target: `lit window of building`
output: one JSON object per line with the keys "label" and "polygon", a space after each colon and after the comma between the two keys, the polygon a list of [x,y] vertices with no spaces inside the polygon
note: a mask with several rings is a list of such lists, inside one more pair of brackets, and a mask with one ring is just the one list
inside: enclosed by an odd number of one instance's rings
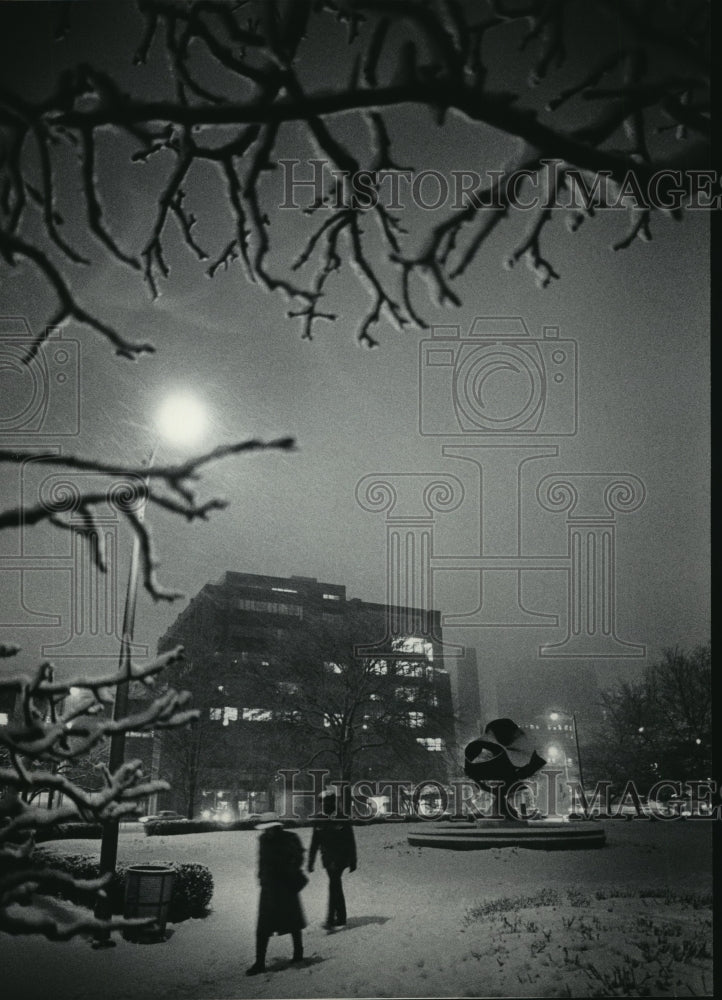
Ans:
{"label": "lit window of building", "polygon": [[405,687],[397,687],[395,691],[397,699],[409,702],[412,702],[416,699],[417,691],[414,687],[403,686]]}
{"label": "lit window of building", "polygon": [[297,604],[275,602],[242,598],[238,602],[239,610],[263,612],[293,616],[302,618],[303,614],[302,606]]}
{"label": "lit window of building", "polygon": [[437,752],[445,750],[445,743],[443,739],[439,738],[421,737],[417,737],[417,742],[424,746],[427,750]]}
{"label": "lit window of building", "polygon": [[272,721],[272,713],[270,710],[261,708],[243,708],[242,713],[242,718],[244,721],[263,722]]}
{"label": "lit window of building", "polygon": [[328,593],[324,593],[322,598],[326,600],[339,601],[341,596],[337,595]]}
{"label": "lit window of building", "polygon": [[425,715],[423,712],[413,711],[408,713],[408,723],[411,728],[421,728],[425,723]]}
{"label": "lit window of building", "polygon": [[397,673],[402,676],[419,677],[423,677],[424,673],[424,666],[421,664],[408,661],[398,661],[396,665]]}
{"label": "lit window of building", "polygon": [[209,716],[211,721],[221,721],[223,725],[227,725],[232,721],[237,721],[238,717],[238,711],[237,707],[231,706],[227,706],[223,707],[211,707],[209,711]]}
{"label": "lit window of building", "polygon": [[0,716],[0,725],[5,726],[9,725],[9,717],[7,713],[1,711]]}
{"label": "lit window of building", "polygon": [[323,665],[325,669],[329,672],[337,674],[341,674],[343,671],[343,666],[335,662],[325,661]]}
{"label": "lit window of building", "polygon": [[398,646],[399,650],[418,655],[423,655],[429,661],[433,660],[433,646],[431,642],[420,637],[414,636],[409,636],[402,639]]}
{"label": "lit window of building", "polygon": [[372,662],[369,668],[369,673],[377,675],[386,675],[388,672],[388,665],[386,660],[383,659]]}

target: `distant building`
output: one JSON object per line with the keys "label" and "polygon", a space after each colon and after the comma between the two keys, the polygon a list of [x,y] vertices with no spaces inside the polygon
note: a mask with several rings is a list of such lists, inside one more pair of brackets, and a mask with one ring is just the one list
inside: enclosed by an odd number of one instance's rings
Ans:
{"label": "distant building", "polygon": [[549,807],[546,792],[551,771],[560,772],[557,777],[557,808],[562,813],[569,811],[571,804],[567,784],[583,781],[585,740],[599,714],[599,691],[593,664],[572,662],[554,663],[536,661],[507,670],[497,678],[499,715],[510,717],[524,729],[534,746],[547,763],[537,776],[540,792],[538,806],[545,812]]}
{"label": "distant building", "polygon": [[581,776],[574,715],[553,710],[537,716],[522,725],[538,751],[547,762],[546,769],[561,770],[563,781],[580,782]]}
{"label": "distant building", "polygon": [[[201,716],[196,726],[162,733],[158,775],[171,781],[173,791],[164,796],[162,805],[182,812],[248,814],[274,806],[274,777],[280,768],[335,767],[327,750],[341,721],[324,703],[324,683],[338,685],[342,668],[334,661],[334,637],[345,628],[363,626],[357,655],[372,665],[379,684],[369,686],[368,696],[352,692],[347,724],[372,736],[354,763],[354,779],[444,778],[445,747],[454,739],[450,681],[442,659],[440,612],[413,608],[389,607],[346,598],[346,587],[300,576],[278,577],[228,572],[218,581],[204,586],[159,641],[159,653],[183,644],[186,659],[162,675],[173,687],[188,689]],[[377,739],[387,719],[389,740]],[[291,659],[301,674],[288,672]],[[316,726],[316,743],[308,744]]]}
{"label": "distant building", "polygon": [[483,718],[480,691],[480,681],[476,650],[472,647],[466,647],[464,656],[456,661],[457,723],[457,729],[458,741],[462,747],[478,736],[488,720]]}
{"label": "distant building", "polygon": [[594,664],[587,662],[554,662],[537,660],[508,668],[498,674],[496,682],[499,716],[511,717],[521,725],[522,719],[533,720],[535,716],[542,715],[555,709],[576,714],[582,734],[599,716],[599,691]]}

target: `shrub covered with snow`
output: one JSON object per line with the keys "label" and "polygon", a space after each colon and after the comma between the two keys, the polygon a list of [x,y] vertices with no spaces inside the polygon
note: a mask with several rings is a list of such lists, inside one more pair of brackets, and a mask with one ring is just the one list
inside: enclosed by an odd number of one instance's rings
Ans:
{"label": "shrub covered with snow", "polygon": [[207,909],[212,899],[214,887],[213,877],[209,868],[202,864],[195,862],[172,862],[170,866],[174,868],[175,874],[174,886],[171,902],[171,919],[180,919],[184,916],[198,916],[203,914]]}
{"label": "shrub covered with snow", "polygon": [[[195,916],[202,916],[207,910],[212,898],[214,888],[213,877],[208,866],[195,862],[156,861],[174,870],[175,875],[168,920],[176,921]],[[39,849],[34,853],[33,861],[39,865],[46,865],[81,880],[98,878],[99,862],[97,857],[91,855],[50,853]],[[114,875],[106,888],[112,912],[118,914],[123,912],[128,865],[118,864]],[[73,885],[67,884],[58,889],[58,895],[78,904],[87,904],[87,897],[73,891]]]}

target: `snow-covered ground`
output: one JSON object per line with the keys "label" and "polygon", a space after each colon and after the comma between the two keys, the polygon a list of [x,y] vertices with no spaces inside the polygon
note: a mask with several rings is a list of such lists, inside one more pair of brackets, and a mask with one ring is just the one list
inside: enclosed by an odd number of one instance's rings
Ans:
{"label": "snow-covered ground", "polygon": [[[255,878],[256,833],[246,831],[154,838],[133,832],[122,832],[118,858],[128,863],[191,859],[209,865],[216,883],[210,916],[169,925],[170,937],[162,943],[136,944],[117,936],[117,947],[95,952],[85,940],[62,943],[0,935],[0,982],[4,1000],[230,1000],[234,998],[390,997],[675,996],[712,994],[711,909],[690,904],[690,895],[711,897],[711,830],[709,822],[606,822],[607,846],[601,849],[550,852],[511,848],[468,852],[409,847],[409,825],[383,825],[357,829],[359,869],[344,878],[349,915],[348,927],[331,933],[322,930],[327,878],[319,865],[302,897],[308,923],[304,936],[307,961],[303,967],[289,966],[291,939],[274,937],[269,946],[267,974],[248,978],[244,971],[252,963],[257,889]],[[63,841],[52,846],[60,852],[94,853],[97,841]],[[308,848],[311,830],[298,831]]]}

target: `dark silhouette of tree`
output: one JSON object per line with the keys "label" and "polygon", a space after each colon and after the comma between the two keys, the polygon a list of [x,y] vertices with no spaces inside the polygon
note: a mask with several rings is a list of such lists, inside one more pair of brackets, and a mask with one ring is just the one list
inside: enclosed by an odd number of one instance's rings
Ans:
{"label": "dark silhouette of tree", "polygon": [[601,699],[602,721],[585,753],[585,770],[588,762],[596,778],[610,778],[621,787],[633,779],[641,790],[659,780],[681,781],[709,779],[712,775],[711,746],[712,716],[711,687],[711,647],[707,644],[687,652],[677,648],[665,650],[661,660],[648,666],[641,681],[622,682],[602,693]]}
{"label": "dark silhouette of tree", "polygon": [[192,725],[180,731],[170,731],[162,735],[162,753],[161,774],[167,778],[176,798],[182,800],[184,812],[189,820],[194,817],[197,800],[205,779],[210,776],[210,762],[219,751],[218,728],[210,722],[206,715],[199,711],[198,717]]}
{"label": "dark silhouette of tree", "polygon": [[[318,321],[337,318],[322,305],[332,277],[348,267],[369,294],[369,307],[356,323],[358,338],[371,346],[382,316],[398,327],[425,324],[417,296],[424,281],[439,304],[460,304],[455,282],[474,264],[483,245],[519,204],[520,193],[508,177],[524,177],[541,196],[519,241],[510,235],[509,267],[523,258],[543,286],[560,277],[542,242],[560,212],[551,207],[584,179],[591,185],[603,172],[611,182],[612,196],[630,195],[628,221],[614,248],[651,238],[653,206],[635,197],[654,181],[659,201],[678,219],[683,208],[672,196],[681,176],[666,172],[707,167],[709,4],[703,0],[651,3],[646,0],[487,0],[272,0],[235,4],[213,1],[140,0],[136,14],[138,48],[128,54],[129,72],[118,78],[90,62],[69,65],[57,78],[54,89],[33,101],[9,80],[0,91],[0,124],[4,137],[0,215],[0,253],[5,267],[31,267],[53,292],[57,305],[48,327],[72,319],[107,338],[119,354],[130,359],[153,349],[85,309],[74,289],[74,273],[94,260],[92,249],[139,274],[154,298],[171,270],[167,251],[171,224],[209,276],[239,263],[250,280],[286,297],[307,338]],[[515,141],[516,150],[489,179],[465,186],[465,197],[439,222],[417,212],[411,233],[381,186],[397,184],[407,168],[394,159],[394,130],[400,108],[417,131],[444,138],[454,124],[464,127],[463,148],[483,162],[491,131]],[[290,138],[296,148],[309,143],[326,166],[325,179],[306,204],[309,226],[294,260],[277,263],[273,254],[286,239],[275,179]],[[109,189],[132,184],[138,175],[155,186],[155,203],[136,246],[125,246],[106,204]],[[68,183],[79,193],[90,241],[75,241],[63,231],[63,209]],[[82,34],[89,5],[65,4],[55,45]],[[571,204],[567,219],[572,232],[594,211],[593,206]],[[206,245],[201,225],[212,211],[217,246]],[[69,180],[69,150],[75,159],[75,175]],[[46,334],[40,332],[32,349],[39,350]],[[226,228],[214,220],[221,209]]]}
{"label": "dark silhouette of tree", "polygon": [[[268,666],[250,665],[248,673],[260,705],[273,706],[273,716],[283,722],[289,756],[287,766],[328,767],[337,780],[352,782],[362,778],[419,780],[444,778],[454,738],[454,719],[450,696],[433,676],[434,664],[408,641],[400,637],[372,652],[368,650],[369,641],[378,637],[380,616],[357,609],[333,621],[311,618],[294,631],[292,639],[269,651]],[[432,750],[419,740],[438,741]]]}

